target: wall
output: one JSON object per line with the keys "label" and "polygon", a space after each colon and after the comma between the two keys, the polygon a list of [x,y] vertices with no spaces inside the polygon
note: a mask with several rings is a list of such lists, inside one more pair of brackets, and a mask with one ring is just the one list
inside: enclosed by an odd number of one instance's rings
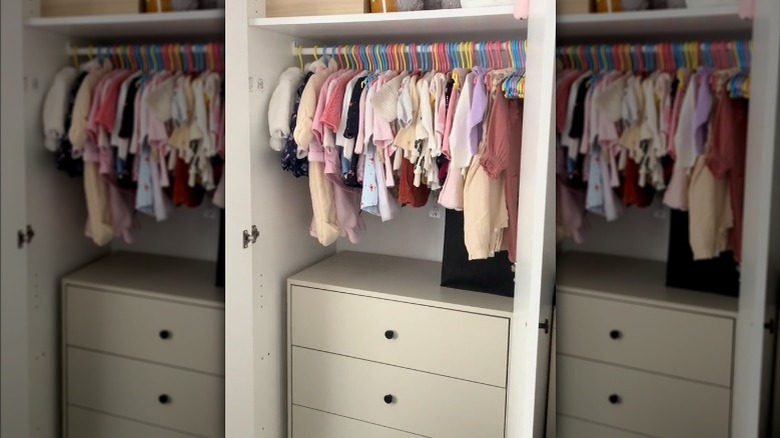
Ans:
{"label": "wall", "polygon": [[632,208],[627,208],[616,221],[608,222],[602,217],[589,213],[590,230],[586,235],[586,241],[582,244],[578,244],[569,239],[564,240],[559,247],[563,251],[579,251],[609,254],[663,261],[667,260],[669,230],[670,226],[669,211],[658,202],[652,206],[644,209]]}
{"label": "wall", "polygon": [[134,234],[134,240],[133,244],[127,244],[120,240],[115,240],[112,246],[112,251],[127,251],[160,254],[213,261],[217,260],[219,236],[219,210],[207,199],[201,207],[194,209],[183,207],[177,208],[169,219],[159,223],[153,218],[143,214],[137,213],[139,228]]}
{"label": "wall", "polygon": [[[366,213],[362,214],[366,225],[366,229],[359,244],[353,244],[343,238],[338,241],[337,248],[339,252],[347,250],[383,254],[436,261],[441,261],[444,241],[444,217],[436,218],[430,218],[432,200],[428,206],[417,209],[406,207],[402,208],[398,217],[390,221],[383,223],[380,218]],[[444,215],[444,208],[438,208],[439,213]]]}

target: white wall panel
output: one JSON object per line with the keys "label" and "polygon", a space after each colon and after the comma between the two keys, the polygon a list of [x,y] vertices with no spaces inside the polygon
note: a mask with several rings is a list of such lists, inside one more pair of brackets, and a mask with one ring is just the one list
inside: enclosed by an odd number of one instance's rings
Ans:
{"label": "white wall panel", "polygon": [[197,208],[178,207],[167,221],[159,222],[149,216],[137,213],[139,228],[133,235],[133,242],[128,244],[121,240],[116,239],[112,245],[112,251],[127,251],[158,254],[213,261],[217,261],[219,237],[219,209],[211,204],[210,196],[204,200],[204,204]]}
{"label": "white wall panel", "polygon": [[383,223],[379,217],[365,213],[361,214],[367,226],[360,243],[354,244],[343,238],[339,240],[337,246],[339,251],[356,251],[405,257],[435,261],[441,261],[443,253],[445,210],[440,206],[438,210],[442,216],[438,218],[430,218],[431,206],[434,201],[432,199],[426,207],[416,209],[408,206],[401,209],[399,216],[391,221]]}
{"label": "white wall panel", "polygon": [[646,208],[625,208],[620,216],[616,221],[608,222],[603,217],[592,214],[588,214],[590,229],[586,234],[585,243],[579,244],[568,238],[561,242],[560,248],[564,251],[580,251],[624,256],[663,261],[667,260],[670,225],[669,212],[657,199],[653,206]]}

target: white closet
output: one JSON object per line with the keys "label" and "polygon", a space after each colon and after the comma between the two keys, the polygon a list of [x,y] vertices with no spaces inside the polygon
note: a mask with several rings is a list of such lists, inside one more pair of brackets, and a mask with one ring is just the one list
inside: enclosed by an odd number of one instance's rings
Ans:
{"label": "white closet", "polygon": [[[74,64],[66,45],[135,44],[143,42],[201,42],[222,41],[224,33],[224,10],[211,10],[153,15],[142,14],[78,17],[40,17],[40,2],[36,0],[11,0],[2,2],[2,148],[2,346],[2,433],[3,437],[56,437],[61,435],[60,345],[61,337],[60,313],[61,279],[67,273],[113,251],[122,250],[181,256],[216,261],[219,220],[203,217],[213,212],[201,210],[177,211],[169,223],[158,224],[153,221],[143,221],[135,246],[114,244],[99,248],[83,235],[86,216],[83,179],[69,177],[55,168],[52,154],[43,147],[42,104],[55,73],[63,66]],[[27,242],[17,246],[17,233],[20,229]],[[28,239],[26,231],[28,224],[35,235]]]}
{"label": "white closet", "polygon": [[[642,325],[641,333],[652,333],[662,340],[665,327],[652,328],[653,323],[638,324],[638,313],[659,309],[656,320],[659,324],[671,317],[689,318],[681,301],[688,300],[702,306],[696,313],[718,317],[683,324],[696,325],[690,330],[702,330],[704,323],[720,322],[725,331],[709,330],[703,334],[688,365],[698,363],[690,380],[702,381],[713,368],[724,366],[723,391],[731,390],[730,405],[721,404],[709,412],[729,412],[728,421],[708,436],[755,437],[768,436],[775,336],[764,324],[777,325],[776,301],[780,275],[780,194],[777,189],[780,162],[778,128],[778,60],[780,56],[780,4],[774,0],[755,0],[755,19],[748,21],[739,19],[737,4],[708,8],[559,17],[557,28],[559,44],[629,43],[753,39],[745,193],[743,255],[740,271],[740,294],[738,299],[697,292],[665,293],[665,266],[670,223],[668,211],[657,204],[648,208],[627,210],[624,216],[611,223],[590,215],[592,227],[583,246],[566,240],[560,247],[561,252],[577,251],[654,260],[640,266],[651,267],[631,279],[625,278],[631,259],[618,258],[582,257],[576,254],[565,254],[558,258],[558,270],[567,274],[560,285],[558,332],[559,368],[573,369],[572,361],[581,361],[579,382],[591,363],[580,359],[596,357],[606,367],[622,362],[622,371],[630,368],[647,371],[636,376],[683,376],[686,372],[668,368],[674,359],[653,363],[685,341],[687,334],[665,335],[672,340],[651,359],[636,353],[629,358],[618,356],[626,351],[613,349],[622,334],[618,331],[612,339],[608,326],[622,323],[608,318],[610,308],[627,310],[616,319],[628,317],[629,310],[639,312],[623,326]],[[620,405],[620,397],[608,400],[606,394],[575,406],[566,387],[572,380],[570,375],[557,377],[559,408],[578,412],[579,418],[567,417],[559,418],[558,430],[565,436],[609,436],[619,428],[664,436],[677,435],[685,419],[667,417],[665,435],[661,424],[642,426],[629,418],[632,407],[624,404],[619,424],[611,423],[612,428],[603,428],[603,419],[617,412],[606,407]],[[725,354],[707,364],[700,362],[708,349],[728,353],[732,348],[721,340],[733,337],[733,356]],[[587,329],[576,334],[565,329],[567,315],[571,322]],[[585,322],[587,310],[602,315],[601,321]],[[588,349],[582,349],[582,336],[589,336],[597,332]],[[574,392],[586,392],[579,400],[590,398],[594,385]],[[624,270],[612,277],[602,272],[619,268]],[[580,337],[580,347],[574,348],[575,339],[563,339],[567,336]],[[622,345],[630,349],[632,340],[626,338]],[[652,352],[652,343],[645,339],[645,347]],[[608,267],[598,261],[610,260]],[[613,375],[614,383],[623,377]],[[582,422],[584,415],[593,422]],[[590,262],[591,270],[582,271]],[[685,396],[695,396],[693,389]],[[640,306],[625,306],[633,302]],[[631,384],[641,385],[638,379]]]}
{"label": "white closet", "polygon": [[[529,20],[515,21],[510,6],[400,13],[307,17],[266,18],[266,1],[246,0],[227,4],[227,120],[227,144],[238,145],[228,157],[227,258],[226,349],[226,436],[234,436],[283,437],[287,429],[287,368],[286,281],[289,276],[339,251],[350,250],[441,261],[444,222],[429,217],[427,209],[405,211],[393,222],[368,221],[366,241],[356,246],[344,243],[324,248],[308,234],[312,210],[307,180],[296,180],[279,168],[279,155],[268,148],[267,108],[280,73],[299,62],[293,45],[312,46],[406,42],[413,43],[528,39],[528,53],[523,145],[520,191],[520,211],[533,211],[519,229],[519,245],[509,359],[507,417],[507,437],[543,436],[545,417],[550,335],[539,329],[540,322],[550,324],[554,270],[554,197],[546,194],[552,190],[552,149],[546,146],[551,140],[552,90],[554,79],[554,2],[532,2]],[[255,244],[244,250],[241,237],[243,230],[249,231],[254,224],[261,233]],[[246,80],[263,86],[247,90]]]}

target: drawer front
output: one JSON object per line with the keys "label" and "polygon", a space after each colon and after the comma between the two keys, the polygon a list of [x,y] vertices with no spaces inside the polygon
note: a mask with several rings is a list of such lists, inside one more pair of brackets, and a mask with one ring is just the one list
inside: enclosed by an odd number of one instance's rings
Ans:
{"label": "drawer front", "polygon": [[[500,438],[504,436],[505,389],[500,388],[322,352],[295,347],[292,351],[292,403],[303,406],[363,421],[433,438]],[[392,396],[391,404],[386,404],[385,395]]]}
{"label": "drawer front", "polygon": [[557,351],[561,353],[617,364],[729,387],[731,383],[733,333],[734,321],[727,318],[708,316],[678,311],[560,293],[558,297],[559,327]]}
{"label": "drawer front", "polygon": [[340,293],[293,286],[291,300],[291,343],[295,345],[463,379],[502,387],[506,386],[509,323],[508,319]]}
{"label": "drawer front", "polygon": [[[68,367],[67,400],[72,404],[205,437],[222,437],[224,433],[224,378],[186,371],[73,348],[69,348],[67,354]],[[168,397],[167,403],[162,403],[160,398],[163,394]]]}
{"label": "drawer front", "polygon": [[195,436],[156,427],[72,406],[68,406],[68,425],[67,438],[189,438],[195,438]]}
{"label": "drawer front", "polygon": [[[559,355],[557,359],[557,413],[654,436],[669,438],[682,438],[701,437],[714,438],[727,437],[729,433],[730,401],[730,391],[724,388],[661,376]],[[614,394],[618,400],[609,400]]]}
{"label": "drawer front", "polygon": [[95,291],[69,286],[66,299],[67,319],[67,344],[216,374],[224,375],[224,311],[114,293]]}
{"label": "drawer front", "polygon": [[558,415],[556,425],[556,434],[557,438],[646,438],[647,436],[632,433],[617,429],[612,428],[562,415]]}
{"label": "drawer front", "polygon": [[292,438],[415,438],[421,436],[367,423],[299,406],[292,406]]}

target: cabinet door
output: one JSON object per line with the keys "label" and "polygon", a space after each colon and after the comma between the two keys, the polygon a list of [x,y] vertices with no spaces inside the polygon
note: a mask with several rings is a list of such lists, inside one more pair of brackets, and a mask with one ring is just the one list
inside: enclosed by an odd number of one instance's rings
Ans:
{"label": "cabinet door", "polygon": [[[743,242],[739,310],[736,326],[732,426],[732,437],[778,436],[780,432],[780,408],[774,416],[770,413],[775,335],[764,329],[764,323],[773,319],[777,328],[776,295],[780,289],[780,185],[780,134],[778,130],[780,87],[777,76],[780,65],[780,29],[775,18],[780,15],[780,3],[775,0],[755,0],[755,14],[753,22],[753,52],[751,70],[751,92],[745,183]],[[775,391],[774,407],[780,406],[780,391]],[[775,422],[771,436],[769,429],[772,416]]]}
{"label": "cabinet door", "polygon": [[17,231],[26,225],[26,198],[24,192],[25,168],[19,164],[24,162],[23,134],[21,130],[9,128],[24,125],[24,114],[18,109],[24,106],[23,81],[23,69],[17,54],[22,52],[22,42],[19,36],[23,32],[22,1],[0,1],[1,10],[0,39],[3,45],[0,51],[2,71],[0,75],[0,114],[2,125],[9,129],[0,129],[0,209],[2,216],[0,223],[0,259],[2,263],[0,279],[0,317],[1,329],[0,377],[2,382],[0,436],[17,436],[22,437],[30,436],[29,420],[29,365],[28,342],[26,276],[27,266],[24,249],[17,248]]}
{"label": "cabinet door", "polygon": [[[287,363],[286,278],[334,252],[335,246],[324,248],[307,233],[311,219],[311,210],[308,178],[295,178],[280,169],[280,154],[269,148],[267,107],[279,76],[293,61],[289,51],[296,39],[289,36],[247,27],[248,13],[257,13],[258,7],[247,8],[247,1],[228,1],[226,5],[226,123],[226,143],[234,145],[226,156],[226,333],[226,437],[243,436],[284,437],[288,426],[286,403],[287,393]],[[251,234],[254,225],[259,233],[255,243],[244,247],[242,235],[245,230]],[[251,92],[247,87],[247,76],[251,76]]]}
{"label": "cabinet door", "polygon": [[[507,438],[541,438],[545,434],[551,337],[552,307],[555,273],[555,215],[553,109],[555,74],[555,17],[556,9],[554,1],[531,1],[528,24],[528,42],[522,161],[520,172],[518,242],[515,285],[514,314],[511,329],[507,424]],[[547,328],[540,330],[540,324]]]}

